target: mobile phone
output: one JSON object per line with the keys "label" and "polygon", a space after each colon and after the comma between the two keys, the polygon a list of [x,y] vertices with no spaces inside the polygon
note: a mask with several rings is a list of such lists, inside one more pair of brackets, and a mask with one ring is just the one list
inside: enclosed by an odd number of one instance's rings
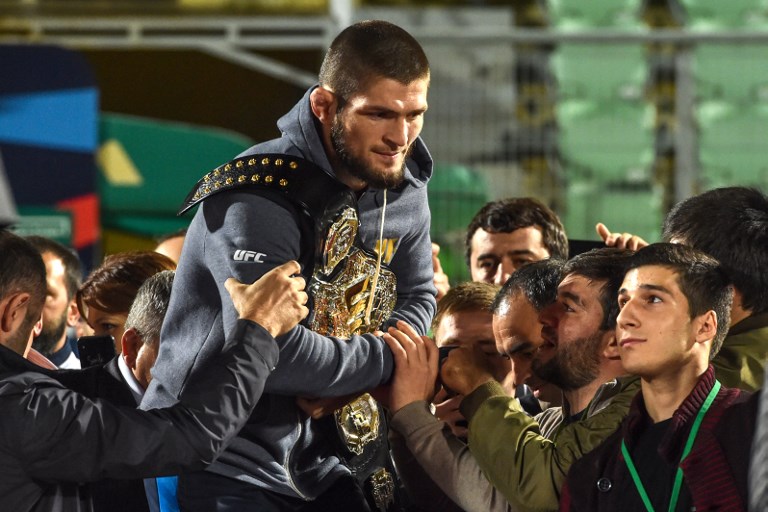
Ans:
{"label": "mobile phone", "polygon": [[105,364],[110,360],[115,357],[116,353],[114,339],[112,335],[102,335],[98,336],[83,336],[77,339],[77,344],[80,356],[81,368],[86,368],[92,366]]}

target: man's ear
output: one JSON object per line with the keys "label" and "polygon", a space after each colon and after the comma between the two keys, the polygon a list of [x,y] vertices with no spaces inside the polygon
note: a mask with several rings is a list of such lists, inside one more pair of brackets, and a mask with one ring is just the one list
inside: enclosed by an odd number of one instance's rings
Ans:
{"label": "man's ear", "polygon": [[695,318],[692,323],[693,325],[695,340],[698,344],[709,340],[713,340],[717,331],[718,320],[715,311],[711,310]]}
{"label": "man's ear", "polygon": [[68,327],[76,327],[80,318],[80,314],[77,305],[76,300],[72,299],[69,304],[67,308],[67,317],[66,319]]}
{"label": "man's ear", "polygon": [[25,292],[20,292],[12,295],[0,304],[0,329],[5,333],[12,333],[24,322],[31,295]]}
{"label": "man's ear", "polygon": [[618,343],[615,329],[611,329],[606,331],[603,335],[603,346],[605,347],[603,351],[603,356],[608,359],[613,360],[619,360],[620,358],[618,347]]}
{"label": "man's ear", "polygon": [[337,110],[338,105],[336,95],[321,86],[315,88],[310,94],[310,103],[313,114],[318,118],[323,125],[327,126],[331,126]]}
{"label": "man's ear", "polygon": [[42,331],[43,325],[43,321],[42,312],[40,317],[33,327],[32,332],[33,337],[35,337],[39,336]]}
{"label": "man's ear", "polygon": [[143,340],[139,336],[134,328],[130,328],[124,332],[121,340],[122,354],[127,365],[130,369],[135,369],[138,355],[140,349],[143,344]]}

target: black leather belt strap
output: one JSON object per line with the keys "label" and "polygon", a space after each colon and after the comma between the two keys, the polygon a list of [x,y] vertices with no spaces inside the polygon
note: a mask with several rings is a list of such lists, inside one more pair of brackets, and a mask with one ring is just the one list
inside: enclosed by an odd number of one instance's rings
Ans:
{"label": "black leather belt strap", "polygon": [[218,167],[203,176],[187,196],[177,215],[181,215],[205,199],[220,192],[241,188],[272,190],[283,192],[293,201],[297,203],[311,216],[317,218],[321,216],[329,200],[339,194],[352,194],[350,189],[336,180],[321,168],[306,159],[284,154],[260,154],[240,157]]}

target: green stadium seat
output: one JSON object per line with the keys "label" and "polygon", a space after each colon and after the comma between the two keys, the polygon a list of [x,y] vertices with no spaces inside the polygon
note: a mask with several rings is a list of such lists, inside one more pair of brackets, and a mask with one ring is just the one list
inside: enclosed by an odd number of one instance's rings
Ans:
{"label": "green stadium seat", "polygon": [[578,101],[569,101],[560,105],[558,112],[558,121],[560,128],[560,150],[566,175],[575,172],[590,175],[595,178],[605,181],[645,179],[654,148],[653,119],[653,111],[650,106],[640,103],[608,102],[602,103]]}
{"label": "green stadium seat", "polygon": [[693,30],[708,31],[721,29],[743,28],[747,23],[761,8],[762,0],[681,0],[686,11],[688,20],[686,24],[687,28]]}
{"label": "green stadium seat", "polygon": [[702,44],[696,49],[693,68],[696,81],[697,96],[704,101],[715,100],[723,100],[731,102],[748,103],[768,99],[768,45],[747,44],[749,45],[720,45]]}
{"label": "green stadium seat", "polygon": [[473,170],[461,165],[445,164],[436,163],[428,189],[428,198],[432,215],[432,235],[465,229],[474,215],[489,199],[486,183],[482,175]]}
{"label": "green stadium seat", "polygon": [[469,275],[464,258],[464,237],[467,226],[478,210],[490,200],[485,179],[478,172],[461,165],[436,163],[428,189],[428,196],[431,212],[431,239],[441,245],[440,259],[444,270],[453,283],[469,279]]}
{"label": "green stadium seat", "polygon": [[550,0],[549,4],[551,17],[553,26],[560,30],[578,30],[599,27],[608,27],[632,30],[638,30],[642,28],[641,21],[638,16],[639,3],[635,0]]}
{"label": "green stadium seat", "polygon": [[768,189],[768,145],[766,137],[768,130],[768,104],[758,104],[747,107],[723,102],[711,102],[699,108],[697,113],[700,127],[699,141],[703,188],[708,189],[733,185],[755,186],[764,189]]}
{"label": "green stadium seat", "polygon": [[642,99],[644,86],[647,78],[647,66],[644,48],[638,44],[625,45],[587,44],[560,44],[552,56],[552,66],[558,82],[559,97],[564,100],[579,99],[589,99],[597,101],[636,101]]}
{"label": "green stadium seat", "polygon": [[661,209],[661,191],[647,183],[617,182],[608,184],[581,180],[570,180],[566,190],[567,209],[561,216],[570,239],[596,239],[595,226],[597,222],[604,222],[612,229],[630,232],[636,234],[649,241],[659,240],[663,215]]}

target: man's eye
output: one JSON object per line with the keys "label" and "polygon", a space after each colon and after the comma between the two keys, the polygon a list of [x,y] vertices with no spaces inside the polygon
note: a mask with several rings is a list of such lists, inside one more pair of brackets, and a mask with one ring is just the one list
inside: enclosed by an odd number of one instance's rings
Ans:
{"label": "man's eye", "polygon": [[514,356],[519,359],[522,360],[532,360],[534,356],[533,352],[517,352]]}
{"label": "man's eye", "polygon": [[648,298],[648,302],[651,303],[659,303],[663,302],[661,298],[659,296],[653,295]]}

